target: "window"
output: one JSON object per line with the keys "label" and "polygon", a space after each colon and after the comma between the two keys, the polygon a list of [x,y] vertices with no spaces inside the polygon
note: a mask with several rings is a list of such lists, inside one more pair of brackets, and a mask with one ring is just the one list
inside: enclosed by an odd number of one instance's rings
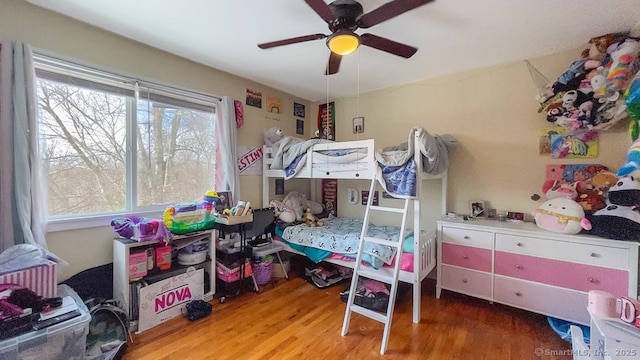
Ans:
{"label": "window", "polygon": [[[37,84],[39,133],[45,178],[43,186],[47,194],[48,223],[66,222],[100,216],[103,224],[118,214],[144,214],[149,211],[158,213],[169,204],[197,200],[208,190],[214,189],[216,148],[214,135],[216,98],[210,96],[130,78],[66,62],[39,54],[35,57]],[[69,228],[82,226],[65,226]]]}

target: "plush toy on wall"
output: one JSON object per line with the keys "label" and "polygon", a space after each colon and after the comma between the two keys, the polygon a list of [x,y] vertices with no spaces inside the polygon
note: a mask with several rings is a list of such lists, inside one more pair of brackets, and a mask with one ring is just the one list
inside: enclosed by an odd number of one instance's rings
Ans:
{"label": "plush toy on wall", "polygon": [[283,132],[280,128],[276,127],[274,127],[264,130],[264,144],[269,147],[272,147],[279,141],[284,137]]}
{"label": "plush toy on wall", "polygon": [[628,175],[633,172],[640,169],[640,138],[632,143],[627,152],[625,164],[617,171],[617,176],[624,176]]}
{"label": "plush toy on wall", "polygon": [[566,198],[559,197],[545,201],[544,203],[540,205],[534,214],[536,225],[542,229],[558,233],[571,234],[577,234],[583,229],[587,230],[591,229],[590,221],[585,218],[585,214],[583,209],[576,201]]}

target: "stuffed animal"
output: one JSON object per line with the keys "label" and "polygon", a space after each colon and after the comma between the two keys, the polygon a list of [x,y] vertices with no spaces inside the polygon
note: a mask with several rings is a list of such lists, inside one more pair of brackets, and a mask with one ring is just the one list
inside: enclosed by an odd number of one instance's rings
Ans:
{"label": "stuffed animal", "polygon": [[577,234],[583,229],[587,230],[591,229],[591,223],[585,217],[584,209],[575,201],[570,199],[560,197],[549,200],[540,205],[534,214],[536,225],[542,229],[558,233],[571,234]]}
{"label": "stuffed animal", "polygon": [[596,212],[589,217],[592,227],[591,231],[588,231],[589,234],[611,239],[620,240],[637,241],[640,237],[640,214],[637,207],[631,207],[615,205],[608,205],[608,206]]}
{"label": "stuffed animal", "polygon": [[640,138],[633,143],[631,145],[628,149],[625,163],[617,172],[617,176],[624,176],[628,175],[633,172],[640,169]]}
{"label": "stuffed animal", "polygon": [[582,188],[578,193],[576,201],[583,209],[586,214],[591,214],[605,207],[606,205],[605,201],[604,190],[599,189],[595,188]]}
{"label": "stuffed animal", "polygon": [[625,90],[633,75],[632,71],[637,67],[634,65],[640,45],[638,41],[634,39],[629,38],[622,42],[621,42],[616,49],[610,52],[612,60],[609,72],[607,76],[607,84],[606,88],[608,95],[621,90]]}
{"label": "stuffed animal", "polygon": [[319,214],[323,212],[323,206],[316,202],[307,199],[305,194],[297,191],[290,191],[285,197],[282,201],[285,207],[292,210],[296,216],[296,220],[303,221],[304,210],[303,207],[308,206],[311,210],[311,214]]}
{"label": "stuffed animal", "polygon": [[324,224],[325,223],[313,214],[311,208],[307,206],[303,206],[303,219],[306,225],[310,227],[323,226]]}
{"label": "stuffed animal", "polygon": [[590,47],[583,50],[581,54],[583,58],[587,59],[596,60],[603,60],[607,53],[607,50],[609,46],[618,41],[625,35],[621,33],[610,33],[592,38],[589,41]]}
{"label": "stuffed animal", "polygon": [[575,184],[562,183],[557,180],[553,180],[549,179],[544,182],[542,187],[542,191],[545,195],[546,199],[548,200],[561,197],[570,199],[575,200],[578,194]]}
{"label": "stuffed animal", "polygon": [[271,200],[268,207],[274,208],[274,215],[281,221],[285,223],[293,223],[296,219],[296,215],[294,211],[286,207],[281,201],[277,200]]}
{"label": "stuffed animal", "polygon": [[589,234],[591,234],[611,239],[637,241],[640,237],[640,183],[634,175],[639,174],[633,171],[630,175],[619,178],[617,182],[608,189],[607,200],[608,205],[604,208],[599,210],[587,216],[593,226]]}
{"label": "stuffed animal", "polygon": [[606,189],[612,186],[617,183],[618,177],[614,173],[609,171],[604,170],[595,174],[592,178],[587,181],[593,188],[598,189]]}
{"label": "stuffed animal", "polygon": [[609,188],[607,198],[607,203],[621,206],[640,207],[640,178],[634,176],[635,172],[627,176],[621,177],[614,185]]}
{"label": "stuffed animal", "polygon": [[264,144],[269,147],[272,147],[279,141],[284,137],[283,132],[280,128],[276,127],[274,127],[264,130]]}

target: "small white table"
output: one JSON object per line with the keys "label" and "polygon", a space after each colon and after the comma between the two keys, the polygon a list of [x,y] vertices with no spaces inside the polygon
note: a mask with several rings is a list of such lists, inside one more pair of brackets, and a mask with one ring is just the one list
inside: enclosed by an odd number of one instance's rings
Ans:
{"label": "small white table", "polygon": [[591,317],[590,330],[590,346],[588,347],[583,343],[581,331],[576,331],[572,325],[573,359],[602,359],[607,360],[640,359],[640,329],[617,318],[601,318],[589,311]]}

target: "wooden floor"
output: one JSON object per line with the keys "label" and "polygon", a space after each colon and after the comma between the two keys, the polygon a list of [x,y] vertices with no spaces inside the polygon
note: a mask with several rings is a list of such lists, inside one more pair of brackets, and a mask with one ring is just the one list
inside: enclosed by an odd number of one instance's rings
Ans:
{"label": "wooden floor", "polygon": [[435,281],[428,279],[423,282],[422,315],[420,324],[412,324],[411,287],[402,287],[396,307],[387,351],[384,356],[379,354],[383,328],[382,324],[356,314],[352,315],[349,335],[340,335],[346,305],[340,301],[339,293],[347,287],[348,282],[319,290],[298,276],[261,287],[260,293],[248,292],[221,304],[214,299],[212,316],[193,322],[179,317],[135,336],[125,356],[124,360],[193,359],[383,359],[571,359],[571,346],[557,335],[549,326],[544,316],[445,291],[439,300],[435,298]]}

